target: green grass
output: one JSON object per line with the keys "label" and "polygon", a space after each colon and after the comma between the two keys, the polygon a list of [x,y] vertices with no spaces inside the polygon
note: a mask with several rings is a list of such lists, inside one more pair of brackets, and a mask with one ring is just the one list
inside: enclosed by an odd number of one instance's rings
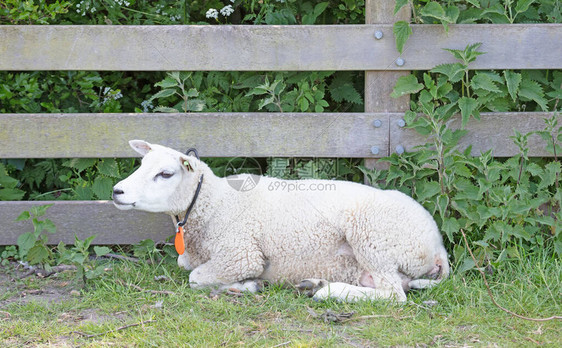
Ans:
{"label": "green grass", "polygon": [[[69,273],[46,279],[30,278],[1,284],[5,294],[0,295],[0,347],[82,346],[89,347],[109,346],[126,347],[222,346],[311,347],[422,345],[449,346],[561,346],[562,321],[532,322],[515,318],[501,311],[491,303],[480,275],[476,273],[455,274],[433,289],[411,292],[405,305],[382,301],[352,304],[332,302],[318,303],[275,285],[256,295],[247,294],[240,297],[224,295],[212,296],[209,291],[194,291],[187,286],[188,274],[173,265],[155,265],[116,262],[107,264],[110,269],[101,278],[91,281],[87,290],[82,290],[80,296],[69,296],[69,290],[78,286]],[[533,317],[561,315],[562,268],[559,260],[546,260],[535,257],[528,260],[507,263],[488,278],[493,292],[499,304],[523,315]],[[350,321],[337,323],[324,321],[311,315],[308,308],[320,314],[329,310],[336,313],[355,312]],[[61,293],[59,301],[47,303],[39,299],[29,301],[29,296],[21,297],[23,292],[44,288],[46,293]],[[172,291],[172,295],[154,294],[133,288],[130,283],[138,285],[143,289]],[[158,282],[153,279],[158,275],[166,275],[175,281]],[[423,301],[436,300],[436,306],[428,307]],[[76,332],[101,335],[89,338]],[[118,329],[137,322],[141,325]]]}

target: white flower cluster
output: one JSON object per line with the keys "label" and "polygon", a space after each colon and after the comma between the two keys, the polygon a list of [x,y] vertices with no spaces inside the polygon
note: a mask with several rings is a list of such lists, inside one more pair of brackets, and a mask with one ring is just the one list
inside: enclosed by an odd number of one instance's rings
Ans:
{"label": "white flower cluster", "polygon": [[115,2],[116,3],[121,6],[129,6],[130,4],[130,2],[125,0],[114,0]]}
{"label": "white flower cluster", "polygon": [[123,97],[123,95],[119,89],[115,90],[114,90],[110,87],[105,87],[102,93],[103,97],[102,105],[106,104],[109,100],[117,100]]}
{"label": "white flower cluster", "polygon": [[[225,17],[227,17],[231,15],[234,11],[234,9],[231,5],[227,5],[220,9],[220,14]],[[211,8],[206,12],[206,18],[211,18],[218,19],[219,12],[217,9]],[[230,0],[231,4],[235,2],[235,0]]]}
{"label": "white flower cluster", "polygon": [[76,12],[82,16],[84,16],[89,12],[93,14],[98,10],[92,5],[91,7],[90,1],[84,1],[84,0],[76,4]]}
{"label": "white flower cluster", "polygon": [[[83,0],[81,1],[75,5],[76,7],[76,12],[84,16],[89,12],[93,14],[98,10],[96,8],[93,0]],[[119,6],[129,7],[130,3],[130,2],[126,0],[114,0],[114,3]]]}
{"label": "white flower cluster", "polygon": [[220,13],[224,16],[230,16],[234,11],[232,5],[228,5],[224,7],[220,10]]}
{"label": "white flower cluster", "polygon": [[145,101],[141,102],[141,105],[143,109],[143,113],[144,111],[146,113],[151,111],[155,108],[150,100],[143,100]]}
{"label": "white flower cluster", "polygon": [[218,17],[218,11],[216,9],[210,8],[206,13],[206,17],[209,18],[213,18],[217,19]]}

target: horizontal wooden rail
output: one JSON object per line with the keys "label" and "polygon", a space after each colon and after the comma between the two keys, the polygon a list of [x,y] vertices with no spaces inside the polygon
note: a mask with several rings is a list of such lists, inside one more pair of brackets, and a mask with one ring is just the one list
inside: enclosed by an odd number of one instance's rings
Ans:
{"label": "horizontal wooden rail", "polygon": [[[412,25],[413,33],[406,45],[402,57],[406,63],[398,67],[394,62],[398,57],[390,24],[368,25],[260,26],[207,25],[171,26],[42,26],[27,25],[0,26],[0,70],[115,70],[130,71],[201,70],[273,71],[286,70],[426,70],[440,64],[454,62],[454,58],[441,48],[463,49],[468,44],[482,42],[481,51],[487,52],[470,65],[475,69],[541,69],[562,68],[562,24],[504,24],[450,25],[448,34],[441,25]],[[381,31],[384,37],[378,41],[374,36],[375,31]]]}
{"label": "horizontal wooden rail", "polygon": [[[343,157],[380,158],[392,153],[400,145],[408,152],[428,140],[413,130],[400,127],[398,121],[403,117],[402,113],[197,113],[193,114],[0,114],[0,158],[61,158],[84,157],[131,157],[137,155],[128,147],[127,142],[132,139],[142,139],[181,150],[196,146],[203,157],[267,157],[271,156],[290,157]],[[480,121],[470,121],[467,127],[468,133],[461,141],[461,146],[473,145],[473,154],[493,149],[496,157],[511,156],[517,153],[517,148],[509,137],[514,134],[514,129],[524,133],[544,129],[544,118],[551,117],[552,113],[534,112],[520,113],[483,113]],[[530,156],[552,156],[545,149],[545,144],[539,136],[529,138]],[[451,126],[460,126],[458,118]],[[376,155],[372,153],[373,146],[379,151]]]}
{"label": "horizontal wooden rail", "polygon": [[[276,156],[323,157],[372,157],[371,146],[380,148],[379,157],[388,155],[388,114],[360,113],[204,113],[187,114],[0,114],[0,158],[55,158],[78,157],[131,157],[136,155],[127,144],[130,139],[140,139],[182,150],[196,146],[200,155],[206,157],[229,157],[246,156],[261,157]],[[372,122],[381,118],[381,127],[375,127]]]}
{"label": "horizontal wooden rail", "polygon": [[134,244],[144,239],[151,239],[155,241],[162,241],[174,234],[174,225],[169,216],[162,214],[147,213],[138,211],[121,211],[114,207],[112,203],[107,201],[61,201],[51,202],[5,201],[0,203],[0,245],[15,245],[19,235],[26,232],[33,231],[33,227],[30,221],[14,221],[22,212],[28,210],[33,206],[55,203],[48,209],[44,218],[48,218],[56,224],[57,230],[55,234],[44,233],[48,235],[50,244],[57,244],[61,241],[68,244],[74,243],[74,236],[83,239],[96,234],[93,244]]}
{"label": "horizontal wooden rail", "polygon": [[[552,117],[552,113],[536,112],[522,113],[481,113],[481,121],[473,120],[469,121],[466,127],[467,133],[460,141],[458,149],[463,150],[472,144],[472,155],[478,156],[483,152],[493,149],[493,157],[508,157],[518,154],[519,150],[510,137],[515,135],[514,130],[517,130],[523,134],[544,129],[545,125],[544,119]],[[415,147],[432,139],[424,137],[412,129],[401,128],[397,123],[401,116],[390,115],[390,152],[395,152],[397,147],[401,146],[407,151],[415,151]],[[540,136],[535,134],[529,137],[528,141],[529,151],[528,155],[532,157],[552,157],[551,153],[546,151],[547,144]],[[461,122],[460,117],[456,117],[449,126],[454,129],[460,128]]]}

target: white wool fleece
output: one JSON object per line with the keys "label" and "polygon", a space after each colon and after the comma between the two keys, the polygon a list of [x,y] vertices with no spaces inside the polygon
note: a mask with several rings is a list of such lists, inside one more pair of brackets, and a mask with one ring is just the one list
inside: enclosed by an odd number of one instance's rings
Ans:
{"label": "white wool fleece", "polygon": [[131,141],[131,146],[144,156],[141,167],[128,178],[117,184],[114,189],[114,202],[119,209],[137,209],[183,216],[193,197],[200,175],[204,176],[199,196],[185,228],[186,252],[177,260],[180,265],[192,271],[190,281],[195,287],[227,285],[257,278],[277,282],[282,281],[297,284],[304,279],[320,279],[378,290],[381,298],[394,298],[402,302],[406,299],[405,291],[422,283],[432,285],[439,281],[411,282],[427,276],[442,279],[448,275],[449,267],[441,236],[431,215],[413,199],[398,191],[386,191],[355,183],[342,181],[314,180],[291,181],[261,176],[256,186],[248,191],[239,191],[233,188],[226,179],[217,177],[204,162],[165,147],[140,141]]}

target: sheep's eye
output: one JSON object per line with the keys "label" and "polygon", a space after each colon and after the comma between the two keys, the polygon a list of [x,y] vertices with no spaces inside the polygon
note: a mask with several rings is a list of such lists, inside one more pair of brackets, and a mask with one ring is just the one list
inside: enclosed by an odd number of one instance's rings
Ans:
{"label": "sheep's eye", "polygon": [[163,171],[156,175],[155,179],[159,177],[161,177],[165,179],[169,179],[170,178],[175,174],[172,172]]}

